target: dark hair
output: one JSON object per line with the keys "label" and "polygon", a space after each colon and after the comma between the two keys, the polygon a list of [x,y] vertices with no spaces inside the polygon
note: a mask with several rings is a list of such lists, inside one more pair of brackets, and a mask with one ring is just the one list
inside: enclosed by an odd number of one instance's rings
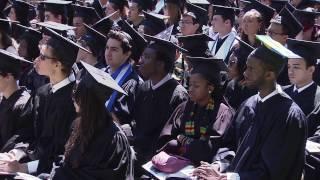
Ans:
{"label": "dark hair", "polygon": [[111,3],[112,8],[117,11],[118,10],[119,10],[120,15],[122,18],[126,18],[125,15],[125,7],[128,5],[120,6],[116,5],[115,3]]}
{"label": "dark hair", "polygon": [[[65,52],[64,46],[62,46],[60,41],[54,38],[49,38],[49,39],[46,44],[48,46],[52,48],[52,56],[56,58],[59,62],[60,61],[63,67],[62,70],[63,73],[68,76],[71,72],[73,63],[70,63],[70,59],[73,58]],[[55,60],[54,58],[53,60]]]}
{"label": "dark hair", "polygon": [[232,28],[234,25],[235,21],[235,17],[230,17],[230,15],[222,14],[218,14],[222,17],[223,21],[230,20],[231,26]]}
{"label": "dark hair", "polygon": [[162,61],[164,64],[165,72],[169,73],[170,72],[173,70],[175,59],[175,49],[169,50],[167,46],[157,43],[153,43],[148,46],[148,48],[151,48],[155,50],[155,54],[157,62],[158,61]]}
{"label": "dark hair", "polygon": [[34,60],[35,59],[39,56],[40,52],[39,48],[38,47],[40,39],[35,38],[31,35],[29,34],[31,33],[24,33],[19,39],[20,43],[23,40],[25,40],[27,44],[27,55],[26,59],[30,60]]}
{"label": "dark hair", "polygon": [[11,38],[8,33],[0,28],[0,33],[2,34],[1,41],[2,46],[3,44],[4,49],[7,49],[8,47],[13,45],[13,42]]}
{"label": "dark hair", "polygon": [[[79,83],[74,86],[73,97],[74,101],[79,105],[79,118],[75,121],[75,125],[72,133],[68,141],[65,146],[65,157],[68,158],[74,146],[80,146],[80,153],[83,154],[88,146],[92,138],[94,138],[94,134],[105,129],[105,127],[110,125],[113,121],[111,115],[104,105],[105,101],[97,96],[93,89],[86,86],[84,81],[80,81]],[[75,168],[79,166],[79,162],[72,162],[72,167]]]}
{"label": "dark hair", "polygon": [[28,12],[26,13],[22,10],[18,8],[14,8],[17,20],[20,24],[26,26],[30,26],[28,15],[29,14]]}
{"label": "dark hair", "polygon": [[[275,58],[274,55],[270,54],[269,55],[268,57],[263,57],[254,52],[261,50],[258,48],[252,53],[248,56],[248,60],[251,57],[255,57],[261,64],[262,65],[264,70],[267,71],[271,71],[275,73],[275,74],[277,78],[284,67],[284,63],[279,62],[279,59]],[[268,58],[268,60],[264,59],[267,58]]]}
{"label": "dark hair", "polygon": [[132,44],[132,39],[129,34],[126,33],[122,31],[117,31],[111,30],[108,34],[108,38],[114,39],[121,42],[121,47],[123,51],[123,53],[126,53],[130,51],[132,47],[131,42]]}
{"label": "dark hair", "polygon": [[191,12],[187,12],[183,14],[182,13],[182,17],[191,17],[193,22],[193,26],[195,24],[199,24],[199,26],[197,30],[196,29],[196,33],[202,33],[202,24],[199,19],[193,17],[190,13]]}
{"label": "dark hair", "polygon": [[68,20],[66,15],[64,14],[59,13],[49,10],[51,9],[46,9],[44,12],[46,11],[49,12],[56,18],[60,15],[61,15],[61,24],[67,24],[67,22]]}

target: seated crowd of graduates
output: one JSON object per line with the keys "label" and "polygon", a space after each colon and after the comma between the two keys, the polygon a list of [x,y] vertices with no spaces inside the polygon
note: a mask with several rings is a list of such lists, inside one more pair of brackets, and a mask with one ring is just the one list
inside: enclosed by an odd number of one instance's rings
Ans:
{"label": "seated crowd of graduates", "polygon": [[[162,161],[163,152],[187,158],[195,168],[191,176],[198,179],[253,180],[311,180],[320,178],[320,62],[320,2],[316,0],[164,0],[102,0],[84,1],[45,0],[41,1],[23,0],[1,0],[0,7],[0,171],[3,177],[10,178],[20,172],[37,176],[41,179],[142,179],[151,176],[141,167],[148,162]],[[316,143],[317,152],[309,151],[305,144]]]}

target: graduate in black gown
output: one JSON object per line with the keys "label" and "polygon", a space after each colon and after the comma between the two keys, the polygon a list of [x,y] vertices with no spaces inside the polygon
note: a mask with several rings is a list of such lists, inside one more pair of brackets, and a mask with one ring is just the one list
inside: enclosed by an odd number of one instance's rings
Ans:
{"label": "graduate in black gown", "polygon": [[[19,56],[20,56],[28,60],[33,62],[39,55],[40,52],[39,47],[39,43],[42,38],[42,32],[38,31],[35,29],[17,24],[15,24],[16,29],[21,29],[22,34],[19,38],[19,45],[18,52]],[[22,73],[19,80],[19,84],[20,86],[24,86],[33,93],[40,87],[48,83],[49,82],[47,77],[39,75],[36,71],[32,64],[29,64],[22,67]]]}
{"label": "graduate in black gown", "polygon": [[73,95],[75,108],[79,116],[74,123],[72,133],[65,147],[65,158],[63,164],[52,172],[53,180],[74,180],[115,179],[113,180],[122,179],[133,180],[133,162],[134,152],[129,143],[125,135],[113,120],[111,115],[104,105],[105,101],[112,94],[113,90],[124,92],[110,76],[106,73],[93,67],[88,64],[83,64],[87,72],[76,86]]}
{"label": "graduate in black gown", "polygon": [[[288,60],[288,76],[292,84],[284,88],[284,90],[299,106],[303,111],[307,117],[315,108],[320,102],[320,87],[313,81],[313,77],[315,72],[316,63],[320,56],[319,50],[320,48],[320,43],[314,42],[289,39],[288,42],[288,48],[303,58],[291,59]],[[308,136],[312,136],[315,132],[316,128],[320,124],[315,121],[310,119],[308,122]]]}
{"label": "graduate in black gown", "polygon": [[228,62],[228,78],[231,80],[226,81],[224,92],[224,96],[229,105],[236,110],[237,110],[244,101],[257,92],[256,89],[252,89],[248,88],[244,85],[245,80],[243,74],[246,68],[246,64],[247,58],[250,53],[253,49],[254,48],[241,40],[239,40],[240,46],[236,48],[233,49]]}
{"label": "graduate in black gown", "polygon": [[74,77],[71,76],[71,68],[75,61],[80,46],[70,40],[69,40],[52,30],[45,28],[44,29],[50,37],[48,41],[41,47],[40,55],[35,61],[35,67],[38,73],[49,77],[50,83],[39,88],[29,104],[33,111],[34,130],[35,139],[29,146],[25,146],[25,148],[16,148],[10,151],[14,156],[15,161],[1,164],[0,171],[13,172],[25,172],[34,174],[47,173],[51,170],[54,159],[64,153],[64,146],[69,136],[71,124],[75,118],[76,114],[71,96],[74,83]]}
{"label": "graduate in black gown", "polygon": [[84,24],[85,30],[86,28],[86,32],[78,41],[78,43],[82,45],[81,46],[90,50],[90,53],[82,50],[79,50],[76,62],[77,62],[77,65],[80,70],[83,68],[80,62],[81,61],[83,61],[98,68],[102,68],[105,67],[104,58],[104,53],[106,40],[106,36],[97,31],[86,24]]}
{"label": "graduate in black gown", "polygon": [[123,117],[122,121],[131,124],[133,135],[131,142],[137,152],[138,162],[140,165],[150,159],[155,151],[156,142],[165,124],[178,105],[187,99],[187,92],[177,81],[173,79],[169,73],[172,72],[176,50],[178,47],[171,42],[153,37],[145,35],[151,42],[144,51],[141,58],[139,69],[144,78],[148,80],[138,87],[135,100],[133,104],[128,104],[127,109],[122,111]]}
{"label": "graduate in black gown", "polygon": [[0,100],[0,147],[2,152],[9,150],[14,147],[8,146],[4,147],[8,140],[13,141],[28,142],[32,139],[33,135],[33,125],[32,120],[30,117],[32,113],[31,112],[30,108],[27,107],[27,103],[30,99],[30,95],[24,87],[18,86],[17,81],[20,74],[22,63],[31,64],[31,62],[24,59],[20,57],[3,50],[0,50],[0,92],[2,93],[2,97]]}
{"label": "graduate in black gown", "polygon": [[289,57],[293,56],[284,53],[282,45],[275,48],[274,43],[269,36],[267,39],[271,43],[272,50],[263,45],[252,52],[249,56],[247,62],[247,68],[245,72],[246,86],[258,88],[259,93],[249,98],[238,111],[232,125],[227,131],[223,141],[236,152],[235,156],[227,170],[228,173],[222,173],[205,165],[199,168],[194,172],[197,176],[215,179],[225,178],[234,179],[242,179],[249,180],[254,179],[265,180],[301,180],[305,157],[305,147],[307,131],[306,117],[300,108],[293,101],[289,96],[282,91],[280,86],[276,84],[277,76],[285,62],[284,56]]}
{"label": "graduate in black gown", "polygon": [[132,41],[133,41],[132,37],[127,33],[123,31],[117,31],[111,30],[108,35],[108,39],[106,44],[105,53],[105,60],[107,65],[106,72],[110,74],[113,79],[128,93],[128,96],[124,96],[115,91],[106,102],[106,106],[109,111],[114,113],[118,116],[118,113],[122,108],[119,102],[126,104],[133,101],[135,92],[136,92],[138,86],[142,81],[131,63],[131,59],[130,57],[133,51]]}
{"label": "graduate in black gown", "polygon": [[232,120],[234,113],[233,109],[224,102],[223,96],[221,90],[221,80],[219,63],[225,66],[222,60],[211,58],[203,58],[187,57],[193,67],[190,77],[189,100],[180,104],[171,116],[163,130],[159,139],[165,138],[170,141],[164,146],[164,151],[171,154],[181,155],[189,159],[195,164],[200,164],[200,161],[205,161],[210,162],[212,159],[213,150],[210,141],[210,136],[222,136]]}

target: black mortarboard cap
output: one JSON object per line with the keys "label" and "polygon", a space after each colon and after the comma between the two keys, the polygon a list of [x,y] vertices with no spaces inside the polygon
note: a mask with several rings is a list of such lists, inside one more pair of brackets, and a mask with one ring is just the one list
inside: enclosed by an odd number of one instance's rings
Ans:
{"label": "black mortarboard cap", "polygon": [[273,23],[281,24],[282,26],[288,30],[288,35],[290,38],[294,38],[302,29],[303,31],[303,27],[302,25],[290,11],[285,7],[284,7],[279,14],[274,17],[270,22]]}
{"label": "black mortarboard cap", "polygon": [[100,19],[100,17],[96,11],[93,7],[82,6],[78,5],[73,5],[74,11],[74,17],[80,17],[84,18],[85,22],[88,23],[92,24],[98,20]]}
{"label": "black mortarboard cap", "polygon": [[107,37],[93,28],[86,24],[84,24],[85,28],[86,28],[87,32],[88,35],[93,37],[99,41],[101,43],[105,43],[105,42],[107,38]]}
{"label": "black mortarboard cap", "polygon": [[221,15],[228,19],[230,19],[234,21],[235,19],[235,10],[239,10],[239,8],[235,7],[228,6],[216,5],[212,5],[214,9],[214,15]]}
{"label": "black mortarboard cap", "polygon": [[317,59],[320,59],[320,43],[318,42],[306,41],[302,40],[298,40],[289,38],[287,42],[287,44],[288,48],[296,54],[300,56],[307,61],[308,64],[312,65],[316,65],[317,61]]}
{"label": "black mortarboard cap", "polygon": [[81,49],[89,53],[91,53],[91,52],[69,39],[64,37],[53,30],[50,29],[45,27],[46,28],[44,28],[47,34],[47,35],[56,40],[59,42],[59,45],[61,49],[64,49],[64,56],[65,56],[64,60],[68,61],[66,62],[62,62],[69,65],[70,65],[71,68],[72,65],[76,60],[78,54],[78,50]]}
{"label": "black mortarboard cap", "polygon": [[100,3],[100,0],[93,0],[93,2],[91,4],[92,7],[96,10],[100,17],[104,17],[105,16],[105,12],[104,9]]}
{"label": "black mortarboard cap", "polygon": [[156,43],[156,44],[160,44],[167,47],[168,49],[168,51],[176,50],[180,50],[181,52],[185,52],[187,53],[188,51],[186,49],[182,48],[179,46],[170,41],[163,39],[158,38],[154,36],[149,36],[151,35],[144,34],[144,37],[146,37],[148,41],[149,40],[151,44]]}
{"label": "black mortarboard cap", "polygon": [[126,6],[128,6],[128,0],[109,0],[109,2],[114,4],[118,6],[120,10],[121,8],[121,10]]}
{"label": "black mortarboard cap", "polygon": [[170,3],[178,5],[180,8],[181,4],[181,0],[164,0],[165,3]]}
{"label": "black mortarboard cap", "polygon": [[85,35],[81,37],[81,40],[85,41],[87,45],[88,46],[89,46],[93,54],[97,56],[105,49],[105,46],[107,37],[101,33],[97,31],[88,25],[84,23],[86,30],[87,31]]}
{"label": "black mortarboard cap", "polygon": [[301,58],[301,57],[297,55],[282,45],[278,42],[274,40],[269,36],[265,35],[256,35],[257,39],[261,41],[263,45],[259,47],[254,50],[250,55],[253,56],[267,64],[273,67],[276,71],[278,73],[281,71],[288,58]]}
{"label": "black mortarboard cap", "polygon": [[[239,47],[234,50],[233,52],[235,56],[236,56],[238,61],[237,60],[238,67],[245,67],[246,65],[247,58],[248,56],[255,48],[250,45],[241,39],[242,38],[236,37],[236,39],[237,39],[239,43]],[[243,69],[245,68],[240,68]]]}
{"label": "black mortarboard cap", "polygon": [[317,12],[316,9],[312,8],[308,8],[304,9],[301,9],[303,10],[297,9],[293,12],[294,16],[298,19],[303,26],[308,29],[314,26],[316,17],[320,15],[320,12]]}
{"label": "black mortarboard cap", "polygon": [[256,9],[259,13],[260,12],[263,17],[264,23],[266,27],[269,26],[270,22],[270,20],[273,18],[275,11],[276,10],[256,0],[251,0],[251,3],[247,5],[244,9],[245,13],[246,12],[252,9]]}
{"label": "black mortarboard cap", "polygon": [[1,12],[6,8],[8,1],[9,0],[1,0],[0,3],[0,12]]}
{"label": "black mortarboard cap", "polygon": [[155,34],[157,34],[166,29],[166,26],[164,20],[168,17],[158,14],[152,13],[148,13],[144,11],[145,20],[143,21],[143,25],[150,29],[150,31],[154,33]]}
{"label": "black mortarboard cap", "polygon": [[216,85],[220,85],[221,81],[221,77],[220,72],[223,71],[227,71],[227,67],[223,60],[221,59],[216,59],[212,57],[193,57],[187,56],[187,58],[190,62],[192,65],[192,69],[191,74],[193,74],[197,73],[201,74],[211,83]]}
{"label": "black mortarboard cap", "polygon": [[24,63],[32,64],[32,62],[28,61],[23,58],[19,56],[2,49],[0,49],[0,72],[7,73],[11,73],[15,75],[16,75],[20,74],[21,68],[21,64]]}
{"label": "black mortarboard cap", "polygon": [[45,11],[47,11],[51,12],[55,14],[66,15],[66,17],[68,12],[67,7],[67,5],[69,5],[73,2],[71,1],[55,0],[44,0],[46,1],[42,1],[39,3],[43,3],[45,8]]}
{"label": "black mortarboard cap", "polygon": [[16,15],[18,19],[16,20],[20,21],[20,23],[24,25],[28,25],[29,17],[30,8],[31,9],[36,7],[31,4],[27,2],[20,0],[14,0],[12,6],[16,11]]}
{"label": "black mortarboard cap", "polygon": [[149,45],[146,47],[161,51],[166,54],[167,58],[160,59],[165,63],[168,64],[168,63],[172,64],[175,59],[176,54],[176,50],[179,50],[183,52],[187,53],[188,51],[182,48],[170,41],[163,39],[158,38],[154,36],[149,36],[151,35],[144,34],[144,37],[149,41]]}
{"label": "black mortarboard cap", "polygon": [[115,12],[99,20],[99,21],[92,25],[92,29],[93,28],[101,33],[105,35],[107,35],[111,29],[113,25],[113,21],[109,18],[111,17],[119,11],[115,11]]}
{"label": "black mortarboard cap", "polygon": [[103,102],[105,102],[115,90],[121,93],[126,95],[126,93],[110,75],[104,71],[97,68],[86,63],[82,61],[80,62],[83,66],[86,73],[82,77],[79,83],[83,83],[84,86],[92,90],[99,99]]}
{"label": "black mortarboard cap", "polygon": [[[75,27],[64,24],[54,22],[50,21],[45,21],[47,22],[40,22],[36,24],[42,27],[45,27],[49,29],[51,29],[55,31],[60,34],[62,34],[66,36],[67,35],[67,31],[75,29]],[[45,34],[48,32],[44,29],[46,28],[42,28],[42,32]]]}
{"label": "black mortarboard cap", "polygon": [[205,56],[208,49],[208,41],[212,41],[214,40],[205,34],[193,34],[195,35],[181,36],[177,36],[178,40],[182,43],[182,47],[187,50],[188,50],[188,55],[195,57],[200,57]]}
{"label": "black mortarboard cap", "polygon": [[[207,10],[203,8],[193,4],[187,2],[185,5],[187,9],[188,13],[192,13],[189,15],[191,16],[195,19],[202,25],[206,25],[207,23],[208,18],[207,11]],[[193,13],[194,15],[191,14]]]}
{"label": "black mortarboard cap", "polygon": [[143,53],[144,49],[147,45],[147,41],[125,20],[122,20],[118,22],[118,23],[122,30],[130,35],[132,39],[131,46],[132,44],[132,50],[131,58],[136,61],[139,61],[141,54]]}
{"label": "black mortarboard cap", "polygon": [[208,5],[211,3],[209,1],[205,0],[187,0],[188,2],[192,4],[203,5]]}
{"label": "black mortarboard cap", "polygon": [[5,31],[3,32],[10,33],[11,32],[11,28],[10,23],[11,21],[7,19],[0,19],[0,30]]}
{"label": "black mortarboard cap", "polygon": [[140,6],[141,6],[144,11],[153,10],[154,7],[156,2],[155,0],[133,0],[130,2],[136,3]]}
{"label": "black mortarboard cap", "polygon": [[25,26],[15,23],[13,23],[12,26],[14,29],[19,29],[18,31],[22,33],[19,35],[28,34],[30,36],[32,36],[35,40],[40,41],[42,38],[42,33],[36,29],[34,29],[30,27]]}
{"label": "black mortarboard cap", "polygon": [[271,3],[270,7],[271,6],[274,10],[275,9],[278,14],[284,7],[285,7],[288,2],[288,0],[272,0]]}

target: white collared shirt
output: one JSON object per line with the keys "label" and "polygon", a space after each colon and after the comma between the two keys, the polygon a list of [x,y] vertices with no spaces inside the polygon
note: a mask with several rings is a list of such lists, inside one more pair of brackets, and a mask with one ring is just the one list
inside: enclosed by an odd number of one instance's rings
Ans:
{"label": "white collared shirt", "polygon": [[223,39],[227,37],[232,33],[233,33],[231,30],[230,32],[222,37],[219,36],[220,34],[219,35],[218,33],[218,38]]}
{"label": "white collared shirt", "polygon": [[298,93],[299,93],[303,91],[309,87],[315,82],[313,80],[312,82],[300,88],[297,88],[295,84],[294,87],[293,91],[296,91],[297,89]]}
{"label": "white collared shirt", "polygon": [[171,75],[169,74],[167,74],[162,80],[157,83],[158,84],[153,85],[151,81],[151,86],[152,90],[156,90],[158,88],[171,79],[172,79]]}
{"label": "white collared shirt", "polygon": [[281,86],[278,84],[276,84],[276,86],[275,90],[263,98],[262,99],[259,93],[258,94],[259,96],[258,97],[259,101],[263,103],[264,102],[274,96],[282,92],[283,92]]}
{"label": "white collared shirt", "polygon": [[52,93],[54,93],[60,89],[64,87],[72,82],[68,76],[67,78],[66,78],[58,83],[52,86]]}

